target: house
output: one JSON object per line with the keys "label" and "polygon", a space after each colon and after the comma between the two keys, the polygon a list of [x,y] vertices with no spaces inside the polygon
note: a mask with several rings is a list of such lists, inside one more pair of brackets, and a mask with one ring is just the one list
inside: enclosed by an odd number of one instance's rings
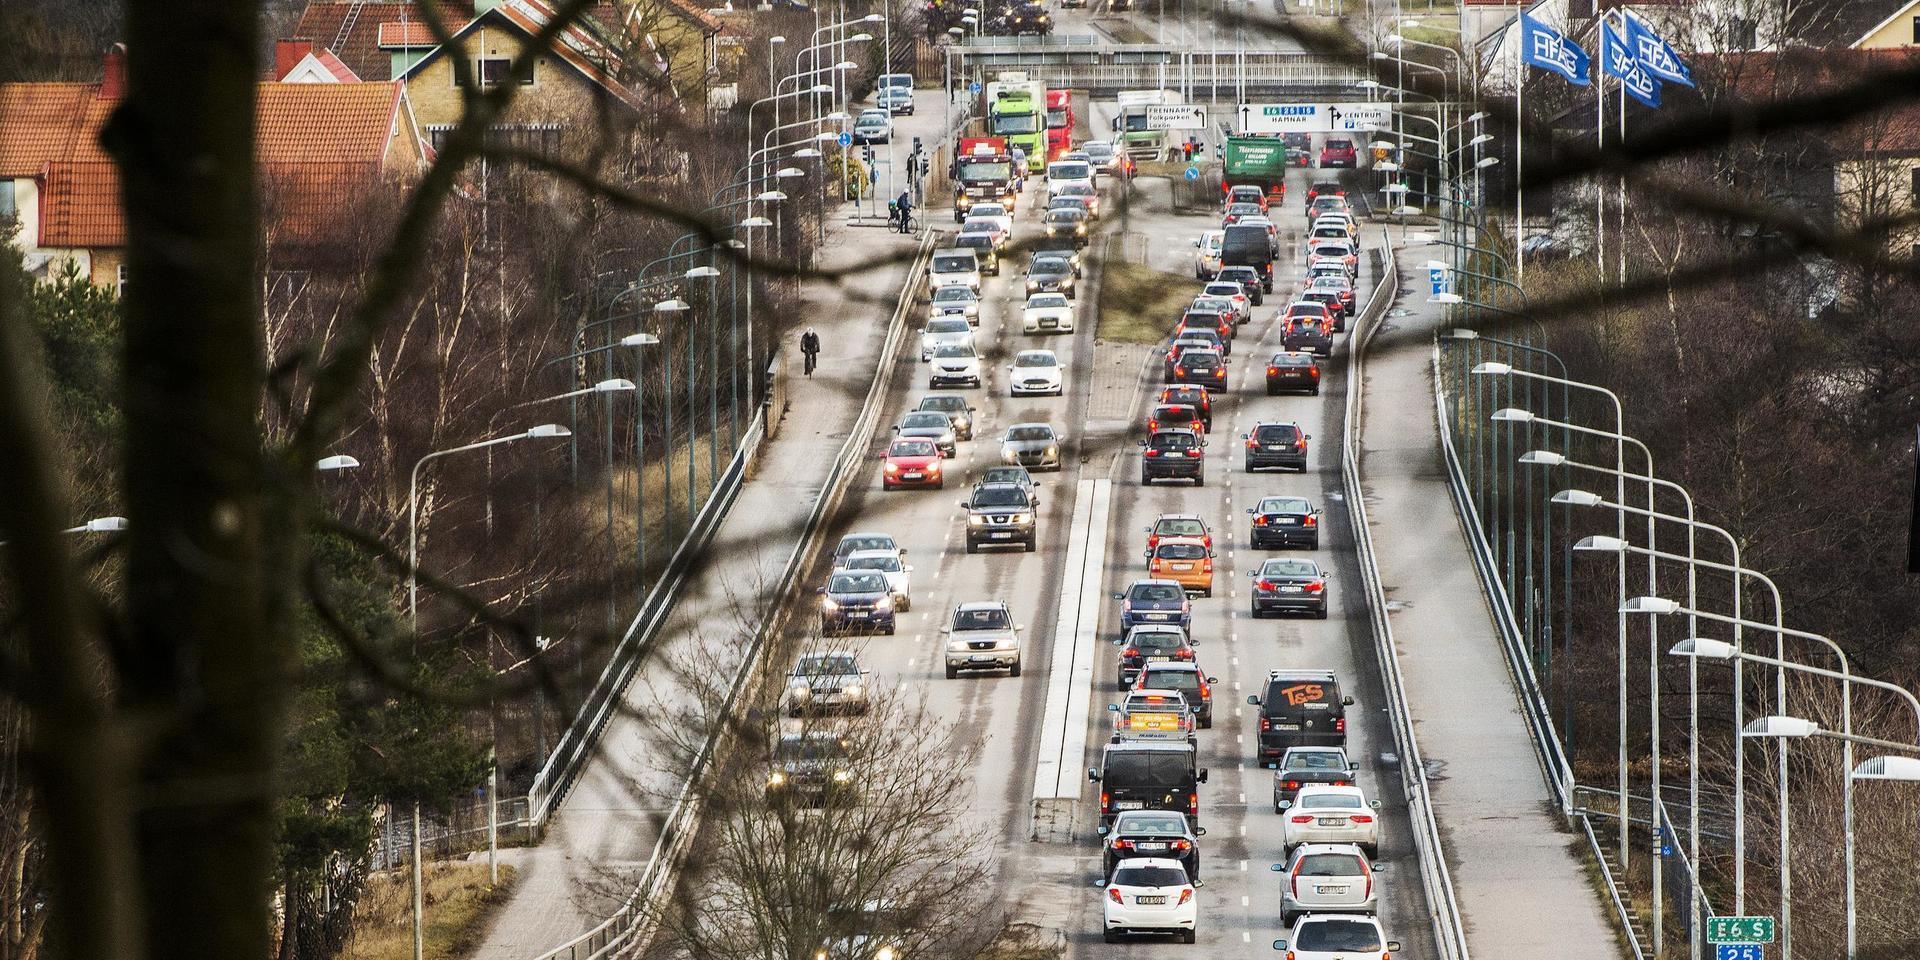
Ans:
{"label": "house", "polygon": [[361,82],[361,78],[333,53],[323,48],[316,51],[311,40],[284,39],[276,42],[274,70],[268,79],[289,83],[344,83]]}
{"label": "house", "polygon": [[1860,27],[1863,21],[1877,13],[1885,12],[1885,16],[1864,26],[1847,44],[1853,49],[1872,50],[1910,48],[1920,45],[1920,0],[1907,0],[1892,4],[1862,1],[1850,7],[1837,25],[1840,30]]}
{"label": "house", "polygon": [[[126,282],[123,253],[125,232],[116,167],[98,143],[98,134],[125,93],[125,54],[118,46],[107,55],[100,83],[0,83],[0,213],[10,213],[19,225],[15,241],[31,274],[47,280],[72,262],[96,284],[120,289]],[[422,171],[428,155],[403,84],[388,82],[270,82],[261,83],[257,102],[256,157],[261,177],[262,219],[266,241],[283,246],[310,246],[342,241],[356,212],[351,201],[379,183],[410,178]]]}
{"label": "house", "polygon": [[[435,45],[416,0],[311,0],[305,7],[291,36],[307,40],[332,53],[354,74],[365,81],[394,80],[405,68]],[[433,8],[449,31],[461,28],[472,18],[474,4],[436,0]]]}

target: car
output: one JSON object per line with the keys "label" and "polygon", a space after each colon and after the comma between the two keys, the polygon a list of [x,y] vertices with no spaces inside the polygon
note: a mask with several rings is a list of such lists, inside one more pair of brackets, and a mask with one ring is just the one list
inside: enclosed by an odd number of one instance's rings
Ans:
{"label": "car", "polygon": [[1081,149],[1087,156],[1088,161],[1100,172],[1109,175],[1120,175],[1123,171],[1122,164],[1123,156],[1109,141],[1087,141],[1081,145]]}
{"label": "car", "polygon": [[1042,292],[1029,294],[1022,312],[1022,333],[1032,334],[1044,332],[1072,332],[1076,325],[1076,307],[1064,293]]}
{"label": "car", "polygon": [[1343,196],[1329,195],[1322,195],[1311,200],[1307,208],[1307,217],[1309,226],[1320,217],[1331,214],[1339,214],[1351,217],[1351,206]]}
{"label": "car", "polygon": [[1025,467],[1014,465],[1001,465],[987,468],[976,482],[975,486],[1000,483],[1009,483],[1021,486],[1031,496],[1039,484]]}
{"label": "car", "polygon": [[976,255],[981,273],[987,276],[997,276],[1001,272],[998,254],[1000,246],[991,232],[976,231],[972,233],[963,232],[956,235],[952,241],[953,249],[971,249]]}
{"label": "car", "polygon": [[1198,785],[1208,782],[1208,770],[1197,766],[1196,744],[1178,740],[1124,740],[1117,743],[1108,743],[1102,748],[1100,766],[1088,770],[1089,781],[1102,783],[1096,831],[1101,836],[1108,834],[1115,816],[1129,810],[1158,810],[1181,812],[1197,829],[1199,820]]}
{"label": "car", "polygon": [[1219,337],[1223,353],[1230,352],[1230,345],[1237,332],[1236,324],[1230,308],[1226,310],[1208,310],[1190,306],[1184,310],[1175,328],[1175,336],[1188,329],[1210,330]]}
{"label": "car", "polygon": [[1125,591],[1113,594],[1112,598],[1121,602],[1121,630],[1129,632],[1137,625],[1152,624],[1173,624],[1185,632],[1191,630],[1191,603],[1181,585],[1173,581],[1151,578],[1134,580]]}
{"label": "car", "polygon": [[1378,801],[1369,801],[1360,787],[1309,786],[1301,789],[1291,801],[1281,800],[1283,845],[1288,849],[1303,843],[1353,843],[1370,857],[1377,856],[1379,831]]}
{"label": "car", "polygon": [[1310,238],[1322,238],[1337,239],[1353,242],[1357,240],[1358,229],[1348,213],[1329,211],[1315,218],[1312,224]]}
{"label": "car", "polygon": [[1220,256],[1225,230],[1208,230],[1192,242],[1196,249],[1195,260],[1195,279],[1208,280],[1215,278],[1221,269]]}
{"label": "car", "polygon": [[1251,616],[1257,620],[1273,613],[1304,611],[1319,619],[1326,619],[1329,605],[1327,584],[1330,574],[1321,570],[1312,559],[1269,559],[1248,575],[1256,582],[1250,603]]}
{"label": "car", "polygon": [[1091,162],[1084,157],[1076,158],[1065,156],[1047,165],[1045,172],[1049,196],[1057,196],[1072,188],[1085,187],[1091,190],[1095,185],[1096,172]]}
{"label": "car", "polygon": [[1105,888],[1103,920],[1105,943],[1119,943],[1126,936],[1138,934],[1175,934],[1185,943],[1196,942],[1197,904],[1193,882],[1188,877],[1181,860],[1142,857],[1125,859],[1118,862]]}
{"label": "car", "polygon": [[1273,799],[1276,814],[1281,811],[1280,802],[1293,798],[1303,787],[1320,785],[1329,786],[1353,786],[1357,777],[1357,770],[1350,761],[1343,747],[1315,746],[1291,747],[1284,753],[1275,769],[1273,792]]}
{"label": "car", "polygon": [[986,234],[992,237],[994,249],[1003,252],[1011,240],[1011,231],[999,218],[982,218],[971,215],[962,223],[958,232],[962,236],[974,234]]}
{"label": "car", "polygon": [[[1169,428],[1155,431],[1139,443],[1143,448],[1141,482],[1143,486],[1162,479],[1190,479],[1197,486],[1204,486],[1204,438],[1192,430]],[[1187,356],[1202,356],[1202,352],[1194,351]]]}
{"label": "car", "polygon": [[1307,261],[1309,268],[1320,262],[1338,262],[1345,266],[1350,277],[1357,273],[1357,254],[1351,246],[1345,243],[1334,241],[1320,241],[1313,245]]}
{"label": "car", "polygon": [[770,800],[798,802],[814,805],[824,804],[830,795],[855,787],[858,765],[851,740],[838,732],[827,730],[806,730],[799,732],[783,732],[774,743],[770,760],[766,791]]}
{"label": "car", "polygon": [[1222,227],[1232,226],[1240,222],[1245,217],[1264,215],[1266,208],[1264,204],[1247,202],[1236,202],[1227,204],[1222,213]]}
{"label": "car", "polygon": [[[1220,353],[1225,342],[1215,330],[1190,330],[1184,327],[1177,327],[1173,338],[1163,353],[1163,380],[1172,382],[1182,354],[1190,350],[1202,350]],[[1186,384],[1204,390],[1205,386]]]}
{"label": "car", "polygon": [[1319,512],[1307,498],[1293,496],[1262,497],[1255,506],[1248,508],[1247,513],[1252,515],[1250,545],[1255,549],[1278,549],[1299,546],[1316,551],[1319,545],[1318,528]]}
{"label": "car", "polygon": [[1081,195],[1056,195],[1049,198],[1044,212],[1054,210],[1064,210],[1077,211],[1086,215],[1090,223],[1092,216],[1092,204],[1090,199]]}
{"label": "car", "polygon": [[905,414],[900,421],[892,427],[892,432],[898,437],[904,439],[927,439],[934,442],[943,456],[953,459],[957,454],[957,433],[948,414],[940,411],[918,410]]}
{"label": "car", "polygon": [[1324,142],[1320,155],[1320,164],[1321,168],[1344,167],[1354,167],[1357,163],[1357,152],[1352,139],[1328,137]]}
{"label": "car", "polygon": [[1223,266],[1215,273],[1214,280],[1239,283],[1255,306],[1263,305],[1266,290],[1260,272],[1253,267],[1242,265],[1238,266]]}
{"label": "car", "polygon": [[879,90],[876,96],[876,105],[894,115],[913,115],[915,111],[912,89],[897,87],[884,87]]}
{"label": "car", "polygon": [[1347,312],[1338,289],[1314,282],[1299,294],[1300,301],[1321,303],[1326,306],[1331,317],[1331,333],[1344,332]]}
{"label": "car", "polygon": [[899,547],[894,537],[888,534],[875,532],[857,532],[844,535],[836,546],[833,556],[832,565],[836,567],[843,563],[847,557],[856,552],[879,550],[887,550],[903,556],[907,552]]}
{"label": "car", "polygon": [[1308,290],[1318,287],[1330,288],[1339,294],[1342,310],[1351,318],[1356,308],[1356,300],[1351,278],[1330,272],[1308,277]]}
{"label": "car", "polygon": [[1226,385],[1226,359],[1218,351],[1203,349],[1189,349],[1181,351],[1170,372],[1168,379],[1172,383],[1195,384],[1212,389],[1224,389]]}
{"label": "car", "polygon": [[1350,279],[1343,264],[1328,262],[1322,262],[1309,267],[1306,276],[1306,280],[1309,284],[1314,280],[1328,276]]}
{"label": "car", "polygon": [[979,258],[972,248],[950,248],[934,252],[930,258],[927,275],[930,290],[936,290],[946,286],[965,286],[977,292],[981,288],[982,278]]}
{"label": "car", "polygon": [[1023,628],[1015,623],[1007,604],[997,601],[975,601],[957,604],[942,632],[947,638],[944,659],[946,679],[956,679],[962,670],[1006,670],[1011,677],[1020,677],[1022,662],[1020,635]]}
{"label": "car", "polygon": [[1372,917],[1352,917],[1335,914],[1305,916],[1295,923],[1288,937],[1273,941],[1273,949],[1285,952],[1289,960],[1350,960],[1378,955],[1381,960],[1391,960],[1391,955],[1401,951],[1401,943],[1396,940],[1387,940],[1378,921]]}
{"label": "car", "polygon": [[1240,435],[1245,444],[1244,466],[1248,473],[1270,467],[1292,468],[1303,471],[1307,469],[1308,451],[1307,442],[1312,437],[1303,432],[1296,423],[1259,422],[1247,433]]}
{"label": "car", "polygon": [[975,410],[962,395],[948,394],[930,394],[922,397],[914,411],[937,411],[947,415],[958,440],[973,440],[974,426],[973,415]]}
{"label": "car", "polygon": [[935,440],[927,438],[895,438],[890,442],[883,459],[883,490],[890,491],[906,487],[931,487],[937,489],[944,487],[944,456]]}
{"label": "car", "polygon": [[[1056,355],[1050,350],[1022,350],[1015,355],[1013,364],[1008,368],[1010,395],[1016,397],[1040,395],[1061,396],[1064,391],[1064,371]],[[1059,469],[1057,445],[1054,449],[1054,468]],[[1050,294],[1042,296],[1059,296]]]}
{"label": "car", "polygon": [[1174,623],[1140,623],[1126,631],[1125,637],[1115,639],[1115,644],[1122,647],[1118,662],[1117,681],[1118,690],[1130,689],[1140,670],[1147,663],[1162,660],[1192,660],[1194,656],[1192,643],[1185,629]]}
{"label": "car", "polygon": [[1051,208],[1052,201],[1064,197],[1076,197],[1082,199],[1086,207],[1089,218],[1097,220],[1100,216],[1101,203],[1097,188],[1088,180],[1055,185],[1050,192],[1049,204]]}
{"label": "car", "polygon": [[1353,697],[1343,695],[1339,679],[1333,671],[1322,669],[1269,670],[1261,694],[1247,696],[1248,703],[1258,708],[1256,756],[1262,766],[1276,766],[1287,751],[1296,747],[1344,747],[1346,742],[1345,707],[1353,705]]}
{"label": "car", "polygon": [[1193,710],[1199,726],[1204,729],[1213,727],[1213,705],[1210,685],[1218,683],[1218,679],[1204,674],[1195,661],[1166,660],[1144,663],[1135,679],[1133,690],[1170,690],[1180,692]]}
{"label": "car", "polygon": [[1301,916],[1308,914],[1322,915],[1344,913],[1375,915],[1378,907],[1378,884],[1375,876],[1385,865],[1375,865],[1356,844],[1303,844],[1292,851],[1287,862],[1272,864],[1270,870],[1282,874],[1280,916],[1282,925],[1291,928]]}
{"label": "car", "polygon": [[1268,200],[1265,191],[1257,185],[1247,184],[1227,185],[1223,194],[1223,207],[1239,203],[1254,204],[1264,213],[1268,207]]}
{"label": "car", "polygon": [[1021,545],[1026,552],[1032,552],[1036,547],[1038,498],[1030,490],[1010,484],[984,484],[973,487],[967,499],[959,503],[966,516],[966,553],[976,553],[982,545]]}
{"label": "car", "polygon": [[929,375],[929,388],[937,388],[950,384],[961,384],[973,387],[983,386],[982,366],[974,343],[970,339],[963,343],[949,343],[940,345],[934,348]]}
{"label": "car", "polygon": [[1155,857],[1175,860],[1180,863],[1189,880],[1197,880],[1200,866],[1199,837],[1205,835],[1205,829],[1190,827],[1183,813],[1153,810],[1135,810],[1121,813],[1115,817],[1104,840],[1103,876],[1110,877],[1121,861],[1138,857]]}
{"label": "car", "polygon": [[1312,182],[1303,197],[1303,202],[1310,207],[1319,198],[1326,197],[1344,204],[1346,191],[1343,185],[1337,179],[1323,179]]}
{"label": "car", "polygon": [[[805,653],[798,657],[788,676],[784,698],[788,716],[799,716],[804,713],[837,711],[865,713],[872,707],[866,680],[870,671],[862,668],[856,652],[842,650]],[[873,573],[870,578],[885,582],[883,577]]]}
{"label": "car", "polygon": [[1244,285],[1236,281],[1215,281],[1207,283],[1203,288],[1202,295],[1209,298],[1224,297],[1230,301],[1236,316],[1236,324],[1244,324],[1250,320],[1253,302]]}
{"label": "car", "polygon": [[959,346],[971,349],[974,345],[974,329],[970,322],[962,316],[950,315],[929,320],[920,332],[920,362],[928,362],[944,346]]}
{"label": "car", "polygon": [[846,570],[878,572],[886,578],[893,594],[895,612],[905,612],[911,609],[910,575],[913,567],[902,562],[902,558],[897,552],[888,550],[856,551],[846,559],[842,568]]}
{"label": "car", "polygon": [[895,631],[895,614],[890,584],[881,573],[837,570],[829,574],[826,584],[819,588],[822,632],[827,635],[865,630],[893,635]]}
{"label": "car", "polygon": [[981,300],[977,290],[965,285],[949,285],[936,289],[930,298],[929,319],[935,320],[945,317],[958,317],[965,320],[972,327],[979,326]]}
{"label": "car", "polygon": [[1189,592],[1204,597],[1212,596],[1214,552],[1202,542],[1194,539],[1166,537],[1145,552],[1149,577],[1172,580],[1179,583]]}
{"label": "car", "polygon": [[884,143],[890,140],[892,129],[890,111],[883,109],[864,110],[855,120],[852,129],[852,138],[855,143]]}
{"label": "car", "polygon": [[1001,459],[1003,463],[1025,467],[1031,470],[1060,470],[1062,461],[1061,450],[1065,438],[1056,432],[1049,423],[1028,422],[1010,425],[1002,438]]}
{"label": "car", "polygon": [[1042,216],[1043,236],[1050,241],[1070,241],[1077,247],[1085,246],[1088,241],[1088,216],[1085,210],[1061,208],[1050,208]]}
{"label": "car", "polygon": [[1036,243],[1031,256],[1032,260],[1053,257],[1064,259],[1070,264],[1074,278],[1080,278],[1083,274],[1083,256],[1075,244],[1057,242],[1049,244],[1043,240]]}
{"label": "car", "polygon": [[1333,323],[1331,319],[1322,320],[1303,315],[1293,315],[1283,318],[1282,347],[1287,352],[1307,352],[1330,356],[1334,342]]}
{"label": "car", "polygon": [[1077,291],[1077,273],[1070,259],[1055,255],[1036,255],[1029,262],[1025,284],[1025,292],[1030,296],[1041,293],[1057,293],[1073,299]]}
{"label": "car", "polygon": [[1147,427],[1149,433],[1165,427],[1178,427],[1190,429],[1204,436],[1205,425],[1197,409],[1187,404],[1158,404],[1151,409],[1148,416]]}
{"label": "car", "polygon": [[1209,526],[1203,518],[1194,514],[1160,514],[1154,523],[1146,528],[1148,549],[1156,546],[1161,539],[1169,537],[1186,537],[1198,539],[1211,549],[1214,545]]}
{"label": "car", "polygon": [[1110,703],[1106,709],[1113,714],[1114,730],[1109,741],[1136,740],[1183,740],[1192,742],[1196,739],[1194,713],[1183,695],[1175,691],[1130,689],[1122,703]]}
{"label": "car", "polygon": [[1318,361],[1312,354],[1300,351],[1283,351],[1273,355],[1269,360],[1266,371],[1266,394],[1271,397],[1283,391],[1300,391],[1313,395],[1319,395],[1322,372]]}
{"label": "car", "polygon": [[1239,226],[1258,226],[1264,228],[1267,234],[1270,254],[1275,257],[1279,255],[1281,247],[1278,226],[1268,216],[1263,214],[1245,216],[1240,219]]}
{"label": "car", "polygon": [[1014,224],[1013,211],[1010,205],[997,202],[977,202],[970,207],[962,224],[975,220],[981,220],[991,222],[1010,237],[1012,233]]}
{"label": "car", "polygon": [[1176,384],[1162,387],[1154,402],[1161,403],[1175,403],[1193,406],[1201,413],[1204,425],[1210,431],[1213,425],[1211,396],[1206,388],[1195,385]]}

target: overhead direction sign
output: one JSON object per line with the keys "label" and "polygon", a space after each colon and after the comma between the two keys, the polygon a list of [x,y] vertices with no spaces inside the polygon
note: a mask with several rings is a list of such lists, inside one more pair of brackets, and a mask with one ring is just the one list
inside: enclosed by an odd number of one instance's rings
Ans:
{"label": "overhead direction sign", "polygon": [[1385,103],[1350,102],[1346,103],[1290,103],[1244,104],[1238,108],[1239,130],[1253,134],[1299,132],[1350,132],[1379,129],[1391,125],[1392,105]]}
{"label": "overhead direction sign", "polygon": [[1180,104],[1176,105],[1147,105],[1145,117],[1147,130],[1192,130],[1205,128],[1205,112],[1203,106],[1192,104]]}
{"label": "overhead direction sign", "polygon": [[1718,944],[1760,944],[1773,942],[1775,938],[1775,918],[1762,916],[1722,916],[1707,918],[1706,938],[1708,942]]}

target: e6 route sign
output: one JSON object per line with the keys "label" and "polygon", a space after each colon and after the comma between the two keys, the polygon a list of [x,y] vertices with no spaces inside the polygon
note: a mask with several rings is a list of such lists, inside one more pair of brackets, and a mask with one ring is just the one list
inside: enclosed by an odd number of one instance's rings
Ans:
{"label": "e6 route sign", "polygon": [[1760,944],[1773,942],[1775,938],[1775,919],[1771,917],[1749,916],[1745,917],[1712,917],[1707,919],[1706,939],[1710,944]]}

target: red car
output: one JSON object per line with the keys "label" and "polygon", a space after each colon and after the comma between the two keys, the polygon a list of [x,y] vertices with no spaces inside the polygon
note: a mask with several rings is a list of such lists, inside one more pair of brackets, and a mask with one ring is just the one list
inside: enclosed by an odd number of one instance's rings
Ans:
{"label": "red car", "polygon": [[1324,168],[1333,167],[1354,167],[1357,163],[1357,152],[1352,140],[1343,138],[1330,138],[1325,141],[1320,158],[1320,166]]}
{"label": "red car", "polygon": [[883,489],[889,491],[905,487],[931,487],[937,489],[944,488],[943,459],[935,440],[922,438],[899,438],[891,442],[885,456],[883,470]]}

